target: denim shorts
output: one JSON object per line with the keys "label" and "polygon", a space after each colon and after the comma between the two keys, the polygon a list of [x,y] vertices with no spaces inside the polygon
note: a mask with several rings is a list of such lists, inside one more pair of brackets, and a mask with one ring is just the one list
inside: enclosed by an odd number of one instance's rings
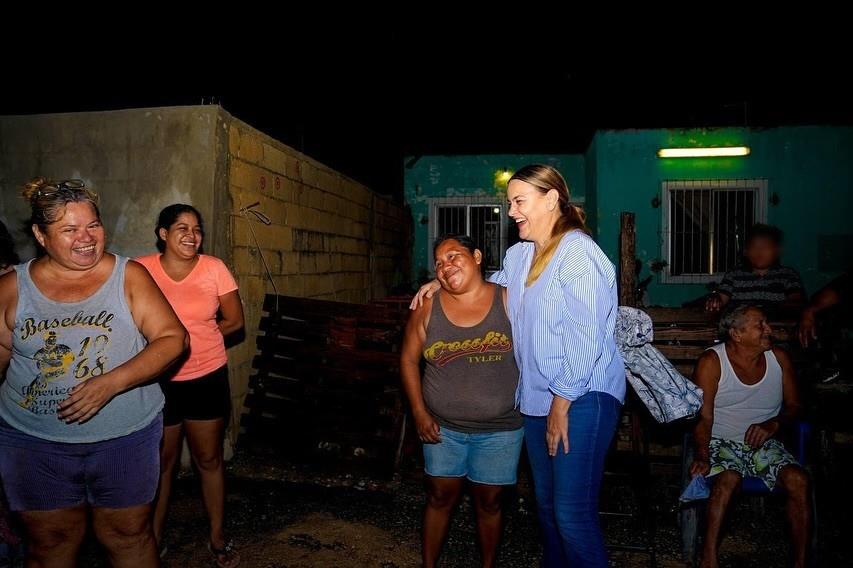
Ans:
{"label": "denim shorts", "polygon": [[524,436],[524,428],[514,430],[478,433],[464,433],[440,427],[441,442],[436,444],[424,444],[425,474],[436,477],[465,477],[472,482],[491,485],[511,485],[516,483],[518,464]]}
{"label": "denim shorts", "polygon": [[86,503],[93,507],[121,509],[151,503],[158,487],[160,471],[159,448],[163,430],[162,415],[158,414],[148,426],[125,436],[94,443],[64,443],[46,440],[28,435],[15,429],[0,419],[0,475],[11,511],[41,511],[71,508]]}

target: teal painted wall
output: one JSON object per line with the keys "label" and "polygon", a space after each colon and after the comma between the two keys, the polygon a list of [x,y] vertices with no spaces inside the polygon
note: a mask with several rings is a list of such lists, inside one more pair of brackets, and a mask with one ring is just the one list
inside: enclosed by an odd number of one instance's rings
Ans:
{"label": "teal painted wall", "polygon": [[599,223],[599,214],[597,193],[598,173],[597,146],[595,137],[593,138],[584,156],[584,162],[586,194],[584,209],[587,216],[587,224],[593,235],[597,235]]}
{"label": "teal painted wall", "polygon": [[[566,176],[574,196],[583,197],[588,220],[597,240],[613,262],[617,264],[620,212],[629,211],[636,213],[637,253],[643,264],[642,279],[651,274],[649,264],[661,257],[662,209],[651,206],[656,196],[662,199],[662,182],[669,180],[694,180],[756,178],[768,180],[767,195],[779,197],[777,205],[767,204],[767,222],[779,226],[787,235],[783,262],[799,270],[810,295],[853,262],[853,227],[848,216],[853,209],[853,127],[800,126],[765,129],[727,128],[720,129],[599,131],[583,155],[422,156],[411,168],[405,168],[405,197],[414,218],[413,280],[427,266],[428,226],[422,223],[428,212],[427,200],[432,197],[494,194],[504,189],[495,185],[495,171],[508,168],[513,171],[528,163],[540,162],[554,165]],[[650,305],[676,306],[707,293],[706,284],[663,284],[656,274],[647,292]],[[751,147],[750,156],[731,158],[659,159],[656,152],[663,147],[694,147],[744,145]]]}
{"label": "teal painted wall", "polygon": [[[587,154],[587,173],[594,176],[598,242],[613,261],[617,261],[620,211],[635,211],[637,230],[637,254],[645,264],[641,278],[650,274],[648,262],[661,257],[661,209],[651,207],[652,198],[662,195],[661,183],[667,180],[761,178],[768,180],[767,196],[778,195],[779,203],[767,206],[767,221],[783,229],[786,240],[783,262],[798,269],[810,294],[843,269],[852,258],[840,243],[853,241],[853,228],[849,218],[853,197],[853,128],[805,126],[755,130],[742,129],[607,131],[597,133]],[[751,148],[750,156],[735,158],[659,159],[655,153],[662,147],[718,146],[745,145]],[[649,288],[649,304],[675,306],[707,292],[703,284],[662,284],[656,276]]]}
{"label": "teal painted wall", "polygon": [[496,181],[496,173],[507,168],[513,172],[527,164],[540,163],[552,165],[562,173],[569,184],[573,198],[586,198],[586,179],[584,155],[526,155],[433,156],[409,157],[404,159],[404,184],[405,198],[411,209],[415,234],[412,261],[412,278],[416,279],[423,270],[431,271],[432,267],[428,266],[428,226],[426,222],[429,211],[428,199],[438,197],[501,195],[500,199],[505,199],[505,185]]}

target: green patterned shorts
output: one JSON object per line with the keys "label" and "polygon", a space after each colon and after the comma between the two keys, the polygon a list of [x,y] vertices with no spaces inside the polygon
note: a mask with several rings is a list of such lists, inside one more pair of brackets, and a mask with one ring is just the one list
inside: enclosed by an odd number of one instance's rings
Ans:
{"label": "green patterned shorts", "polygon": [[710,444],[710,463],[711,467],[709,477],[727,470],[736,471],[744,477],[756,477],[762,480],[770,490],[774,489],[779,471],[786,465],[797,464],[797,462],[780,441],[773,438],[767,440],[762,447],[756,449],[742,442],[712,437]]}

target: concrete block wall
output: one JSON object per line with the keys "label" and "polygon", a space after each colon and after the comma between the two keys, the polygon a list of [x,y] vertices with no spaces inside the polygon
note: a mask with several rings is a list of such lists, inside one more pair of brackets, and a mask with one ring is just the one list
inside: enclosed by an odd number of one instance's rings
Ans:
{"label": "concrete block wall", "polygon": [[[274,291],[262,261],[267,263],[279,294],[345,302],[362,303],[389,295],[390,288],[404,280],[409,247],[409,218],[402,206],[375,193],[362,184],[273,139],[223,111],[224,130],[227,134],[227,191],[232,203],[230,215],[231,266],[240,285],[246,316],[246,340],[229,352],[234,413],[232,426],[237,426],[248,386],[264,295]],[[258,202],[254,209],[267,217],[271,224],[262,224],[252,214],[244,215],[239,210]]]}
{"label": "concrete block wall", "polygon": [[[190,106],[120,110],[116,111],[9,116],[0,117],[0,219],[14,235],[18,252],[25,260],[36,254],[30,232],[24,221],[29,217],[29,206],[20,196],[20,188],[33,177],[44,176],[56,179],[81,178],[100,195],[100,207],[107,236],[108,251],[132,257],[156,252],[154,228],[159,211],[167,205],[178,202],[194,204],[205,219],[209,237],[216,234],[214,175],[220,108],[211,106]],[[227,253],[221,243],[208,237],[205,248],[208,253],[221,256]]]}
{"label": "concrete block wall", "polygon": [[[24,260],[35,254],[24,223],[29,211],[19,192],[21,185],[38,174],[60,179],[80,176],[101,195],[101,210],[107,232],[109,250],[129,257],[154,252],[154,225],[160,208],[175,202],[191,203],[201,211],[206,225],[205,251],[222,258],[238,278],[246,314],[246,339],[229,350],[233,404],[232,427],[238,424],[247,390],[264,296],[272,291],[246,219],[239,213],[241,207],[260,201],[258,209],[271,219],[271,225],[252,224],[280,294],[362,303],[383,296],[408,273],[409,217],[400,205],[266,135],[215,106],[195,106],[41,115],[0,117],[0,218],[14,234],[19,252]],[[231,440],[236,439],[237,428],[231,428]]]}

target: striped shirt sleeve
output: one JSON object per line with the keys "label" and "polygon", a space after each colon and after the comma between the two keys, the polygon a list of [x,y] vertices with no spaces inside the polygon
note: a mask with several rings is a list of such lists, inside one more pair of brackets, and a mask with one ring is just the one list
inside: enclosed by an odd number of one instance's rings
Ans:
{"label": "striped shirt sleeve", "polygon": [[509,278],[508,271],[512,269],[518,258],[522,250],[520,246],[523,243],[518,243],[508,249],[505,253],[501,269],[491,275],[486,280],[490,282],[506,288],[509,284]]}
{"label": "striped shirt sleeve", "polygon": [[601,357],[606,344],[605,329],[607,318],[607,306],[610,300],[610,290],[605,276],[599,272],[590,258],[585,254],[573,255],[567,258],[560,272],[560,282],[566,310],[566,318],[564,322],[562,342],[563,362],[562,372],[550,382],[549,389],[558,396],[573,401],[590,391],[590,382],[595,365]]}
{"label": "striped shirt sleeve", "polygon": [[505,268],[491,274],[487,279],[487,281],[498,285],[502,287],[508,287],[508,281]]}
{"label": "striped shirt sleeve", "polygon": [[734,294],[734,281],[732,272],[725,273],[721,283],[717,288],[717,292],[725,294],[730,297]]}
{"label": "striped shirt sleeve", "polygon": [[785,290],[786,294],[803,293],[804,288],[800,274],[794,268],[787,268],[787,278],[785,284]]}

